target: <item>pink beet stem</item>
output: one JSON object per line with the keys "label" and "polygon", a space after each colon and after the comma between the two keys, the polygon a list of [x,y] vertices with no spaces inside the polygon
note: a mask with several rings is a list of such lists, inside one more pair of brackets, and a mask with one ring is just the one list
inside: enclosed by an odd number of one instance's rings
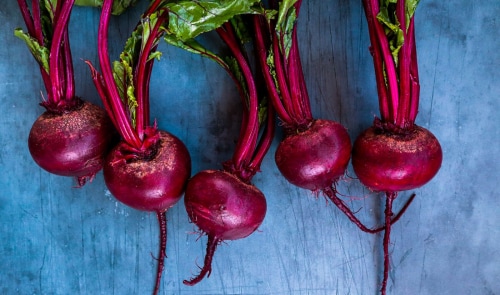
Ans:
{"label": "pink beet stem", "polygon": [[[267,120],[267,124],[263,134],[259,141],[257,148],[253,156],[251,161],[248,166],[250,171],[254,173],[260,169],[260,166],[272,143],[274,137],[275,127],[275,112],[271,102],[268,106]],[[248,175],[248,182],[251,177],[254,175]]]}
{"label": "pink beet stem", "polygon": [[254,15],[253,18],[254,23],[256,48],[257,57],[260,63],[264,77],[266,86],[270,97],[278,115],[281,119],[284,122],[288,125],[291,125],[293,121],[286,110],[282,100],[280,98],[277,87],[274,82],[273,78],[270,73],[270,69],[267,63],[267,56],[268,44],[265,43],[264,38],[264,27],[266,30],[268,25],[261,15]]}
{"label": "pink beet stem", "polygon": [[408,31],[408,38],[411,38],[411,42],[412,46],[411,55],[412,53],[411,60],[410,72],[411,78],[411,104],[408,117],[410,122],[413,123],[415,120],[418,113],[418,109],[420,93],[420,89],[419,78],[417,57],[415,37],[414,20],[413,17],[410,24]]}
{"label": "pink beet stem", "polygon": [[205,276],[209,277],[212,269],[211,266],[212,261],[216,248],[218,245],[220,241],[219,239],[212,235],[208,235],[208,238],[206,250],[206,254],[204,260],[204,264],[199,274],[193,278],[192,278],[188,280],[183,280],[184,285],[192,286],[196,284],[202,280]]}
{"label": "pink beet stem", "polygon": [[135,77],[137,86],[137,110],[136,131],[141,141],[143,141],[145,128],[150,125],[149,110],[149,80],[154,62],[154,60],[148,60],[151,52],[156,50],[158,37],[160,34],[160,28],[163,24],[165,20],[165,13],[162,13],[158,18],[156,24],[152,29],[149,37],[141,52],[139,59]]}
{"label": "pink beet stem", "polygon": [[386,295],[386,289],[389,273],[390,264],[389,249],[390,242],[391,224],[391,219],[393,214],[392,209],[392,205],[394,200],[397,196],[397,192],[386,192],[386,202],[385,215],[386,227],[384,235],[383,243],[384,253],[384,264],[383,279],[381,289],[381,294]]}
{"label": "pink beet stem", "polygon": [[74,99],[75,93],[75,88],[74,71],[73,67],[72,56],[70,48],[68,29],[66,28],[63,39],[62,43],[63,49],[63,55],[64,65],[65,75],[64,73],[65,79],[65,99],[70,100]]}
{"label": "pink beet stem", "polygon": [[65,93],[63,93],[63,85],[61,85],[64,80],[64,64],[61,62],[65,60],[61,56],[61,50],[64,45],[60,45],[63,43],[65,34],[67,31],[67,26],[70,16],[73,4],[75,0],[65,1],[60,11],[54,11],[54,20],[55,24],[50,51],[49,64],[51,83],[52,81],[52,96],[50,99],[56,104],[64,98]]}
{"label": "pink beet stem", "polygon": [[397,117],[398,103],[399,99],[398,86],[397,70],[389,47],[389,43],[386,37],[383,26],[377,19],[377,15],[379,12],[379,5],[378,0],[363,0],[366,15],[368,22],[368,26],[374,28],[369,30],[370,35],[370,39],[372,43],[372,50],[379,50],[381,62],[375,61],[375,65],[382,67],[382,69],[376,69],[376,73],[382,74],[385,73],[385,78],[377,78],[377,88],[382,87],[387,87],[388,93],[387,99],[389,110],[389,118],[383,118],[385,122],[395,123],[395,118]]}
{"label": "pink beet stem", "polygon": [[115,82],[109,58],[108,41],[108,27],[112,8],[113,0],[104,0],[98,30],[98,55],[105,87],[108,95],[102,98],[104,104],[108,106],[111,112],[107,112],[113,115],[116,128],[125,142],[134,147],[138,148],[141,146],[141,142],[137,134],[129,121]]}
{"label": "pink beet stem", "polygon": [[240,170],[250,162],[256,147],[259,130],[258,113],[258,96],[254,78],[249,64],[242,52],[234,35],[230,24],[227,22],[225,26],[217,29],[219,35],[229,48],[239,65],[246,83],[248,94],[244,102],[245,108],[244,113],[245,115],[242,121],[242,128],[233,157],[233,164]]}
{"label": "pink beet stem", "polygon": [[161,279],[164,267],[164,262],[166,255],[167,233],[167,224],[166,211],[164,212],[157,212],[157,216],[159,224],[160,230],[160,245],[158,259],[157,257],[158,262],[156,280],[155,288],[153,294],[154,295],[158,293],[160,287]]}

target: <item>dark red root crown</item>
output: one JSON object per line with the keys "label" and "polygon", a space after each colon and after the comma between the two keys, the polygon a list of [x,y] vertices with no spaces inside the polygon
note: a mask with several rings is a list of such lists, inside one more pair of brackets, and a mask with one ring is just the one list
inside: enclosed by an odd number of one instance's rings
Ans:
{"label": "dark red root crown", "polygon": [[212,261],[216,248],[221,241],[221,240],[212,235],[208,235],[208,240],[206,250],[206,254],[204,260],[204,264],[202,268],[200,268],[200,273],[196,276],[188,280],[183,280],[184,285],[192,286],[200,282],[205,276],[209,277],[212,269],[211,266]]}

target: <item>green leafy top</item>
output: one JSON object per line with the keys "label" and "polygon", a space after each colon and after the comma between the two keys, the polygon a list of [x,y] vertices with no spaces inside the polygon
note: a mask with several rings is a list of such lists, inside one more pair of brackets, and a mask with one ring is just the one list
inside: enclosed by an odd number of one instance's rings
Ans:
{"label": "green leafy top", "polygon": [[262,11],[259,0],[245,0],[240,1],[224,0],[220,1],[208,0],[201,1],[178,1],[175,3],[167,3],[166,6],[169,12],[169,24],[164,39],[167,43],[186,50],[209,58],[213,60],[223,67],[231,76],[236,81],[240,91],[247,96],[248,95],[245,80],[238,63],[233,56],[220,53],[215,53],[208,49],[198,42],[195,38],[204,33],[215,30],[221,27],[226,23],[230,23],[240,43],[244,43],[251,40],[251,36],[242,20],[240,16],[244,14],[253,14],[262,13]]}
{"label": "green leafy top", "polygon": [[215,30],[231,19],[236,15],[256,13],[259,11],[259,6],[255,5],[260,0],[241,0],[237,1],[231,0],[200,0],[196,1],[178,1],[175,3],[167,3],[166,6],[169,11],[169,19],[168,34],[174,36],[178,40],[184,42],[194,38],[203,33]]}
{"label": "green leafy top", "polygon": [[49,73],[49,59],[55,22],[54,21],[54,11],[57,6],[57,0],[40,0],[40,15],[35,17],[39,22],[41,31],[35,32],[35,28],[31,29],[28,29],[28,32],[24,32],[22,28],[15,28],[14,34],[25,42],[30,52],[47,74]]}
{"label": "green leafy top", "polygon": [[[277,36],[281,41],[280,43],[281,49],[284,53],[286,58],[288,58],[292,44],[292,33],[294,29],[297,18],[297,12],[294,5],[296,4],[297,0],[284,0],[279,3],[278,15],[275,27]],[[269,13],[268,15],[273,15]]]}
{"label": "green leafy top", "polygon": [[[139,0],[115,0],[113,4],[112,13],[112,14],[117,15],[119,15],[126,11],[127,8],[136,4]],[[103,3],[103,0],[76,0],[75,5],[83,6],[96,7],[102,7]]]}
{"label": "green leafy top", "polygon": [[384,26],[386,36],[388,37],[391,52],[396,65],[398,65],[398,58],[399,52],[404,42],[404,36],[406,35],[410,22],[410,21],[413,16],[417,6],[420,0],[406,0],[404,4],[405,4],[405,22],[406,32],[403,32],[401,26],[401,22],[396,12],[396,6],[399,0],[380,0],[380,10],[377,16],[377,20]]}
{"label": "green leafy top", "polygon": [[15,28],[14,34],[25,42],[28,48],[35,59],[39,64],[46,74],[49,74],[49,65],[50,49],[45,46],[41,45],[39,41],[35,38],[31,36],[20,28]]}

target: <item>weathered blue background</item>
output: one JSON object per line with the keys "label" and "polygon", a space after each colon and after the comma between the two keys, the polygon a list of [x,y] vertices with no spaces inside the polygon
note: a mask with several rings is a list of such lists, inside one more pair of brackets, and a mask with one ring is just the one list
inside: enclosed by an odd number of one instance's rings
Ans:
{"label": "weathered blue background", "polygon": [[[394,228],[389,294],[500,294],[500,251],[499,160],[500,28],[500,1],[460,1],[423,0],[417,11],[416,26],[422,89],[418,124],[428,128],[441,140],[445,160],[439,174],[426,186],[415,191],[418,197],[403,218]],[[31,124],[42,111],[38,104],[43,87],[36,65],[23,43],[13,36],[13,28],[24,26],[15,1],[1,1],[0,98],[1,105],[0,126],[0,294],[150,294],[154,280],[155,262],[150,255],[157,252],[158,227],[155,215],[133,210],[116,202],[106,189],[100,173],[95,181],[81,189],[74,189],[73,179],[50,175],[36,166],[29,154],[26,142]],[[267,216],[259,231],[244,240],[229,242],[220,246],[214,260],[212,276],[195,287],[185,287],[181,281],[197,272],[196,262],[201,263],[207,238],[194,234],[181,202],[169,211],[167,262],[160,294],[377,294],[382,272],[381,235],[372,236],[362,233],[323,198],[316,199],[307,191],[295,188],[283,180],[274,165],[275,143],[254,182],[266,194],[269,206]],[[335,0],[331,1],[310,0],[304,2],[299,25],[302,55],[314,113],[318,117],[338,120],[348,128],[352,139],[371,123],[373,116],[378,113],[372,63],[368,50],[368,33],[360,1]],[[194,172],[207,168],[218,168],[220,163],[229,158],[238,132],[239,101],[232,82],[220,68],[212,62],[162,44],[163,58],[155,66],[151,89],[153,104],[152,113],[161,127],[179,136],[187,145],[192,155]],[[75,7],[70,26],[77,79],[77,94],[100,105],[83,58],[96,62],[96,28],[99,18],[98,10]],[[383,196],[373,196],[352,179],[339,183],[339,190],[346,195],[362,196],[349,203],[361,219],[370,224],[381,223]],[[113,20],[111,31],[114,59],[142,9],[142,5]],[[400,206],[409,193],[402,193],[395,206]]]}

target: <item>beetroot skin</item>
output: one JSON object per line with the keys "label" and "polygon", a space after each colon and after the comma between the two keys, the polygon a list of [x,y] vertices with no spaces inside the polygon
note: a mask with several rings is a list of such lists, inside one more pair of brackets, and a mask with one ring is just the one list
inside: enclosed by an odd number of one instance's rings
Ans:
{"label": "beetroot skin", "polygon": [[431,132],[424,128],[414,125],[414,127],[400,134],[387,131],[373,126],[364,131],[355,141],[353,149],[352,162],[353,168],[360,181],[373,191],[395,192],[414,189],[422,186],[433,178],[437,173],[441,165],[443,156],[441,147],[437,139]]}
{"label": "beetroot skin", "polygon": [[164,131],[159,131],[160,137],[158,144],[155,148],[151,158],[137,159],[126,161],[124,157],[128,150],[128,146],[125,142],[121,142],[111,151],[106,160],[104,165],[103,172],[106,185],[115,198],[127,205],[138,210],[163,212],[174,205],[181,197],[183,191],[187,180],[191,172],[191,161],[189,153],[184,144],[176,136]]}
{"label": "beetroot skin", "polygon": [[267,208],[265,196],[254,186],[241,180],[233,174],[225,171],[215,170],[206,170],[198,173],[188,182],[184,198],[186,210],[191,221],[197,225],[200,230],[208,236],[207,247],[203,265],[199,274],[188,280],[183,280],[184,284],[192,286],[200,282],[206,275],[210,277],[212,261],[217,245],[224,240],[233,240],[245,238],[256,230],[264,220]]}
{"label": "beetroot skin", "polygon": [[312,122],[310,127],[305,131],[287,136],[279,145],[275,154],[275,160],[278,168],[283,175],[288,181],[297,186],[314,191],[323,189],[329,187],[340,177],[344,174],[350,159],[351,145],[349,136],[345,128],[340,124],[336,122],[328,120],[317,119]]}
{"label": "beetroot skin", "polygon": [[263,221],[267,210],[266,200],[262,192],[252,185],[243,182],[233,175],[225,171],[213,170],[205,170],[197,174],[189,181],[186,189],[184,201],[190,220],[196,224],[203,232],[210,236],[214,236],[219,240],[234,240],[246,237],[255,231]]}
{"label": "beetroot skin", "polygon": [[58,114],[50,112],[44,112],[34,123],[29,134],[28,143],[29,150],[34,160],[40,167],[53,174],[77,177],[84,184],[86,179],[92,179],[102,167],[105,155],[116,138],[116,132],[109,118],[104,110],[99,107],[88,102],[84,102],[75,110]]}

